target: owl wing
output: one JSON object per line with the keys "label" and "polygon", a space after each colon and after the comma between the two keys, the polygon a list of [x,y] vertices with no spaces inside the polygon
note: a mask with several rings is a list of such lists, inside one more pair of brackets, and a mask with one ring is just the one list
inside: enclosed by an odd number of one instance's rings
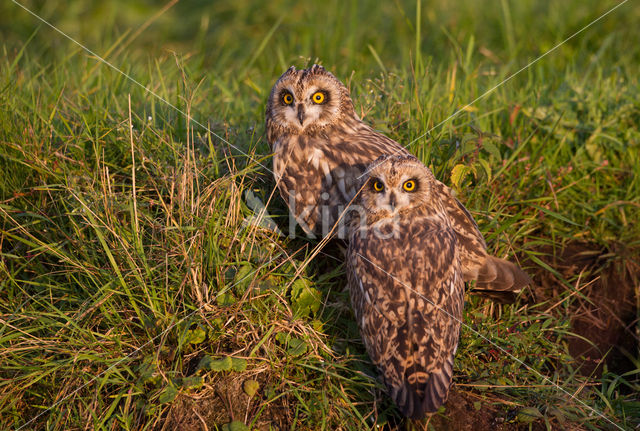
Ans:
{"label": "owl wing", "polygon": [[452,378],[454,356],[457,348],[463,301],[464,284],[461,276],[454,232],[450,229],[416,222],[400,230],[398,238],[386,239],[370,233],[363,237],[358,230],[351,237],[348,255],[348,276],[351,299],[364,342],[372,361],[380,370],[391,397],[406,416],[421,419],[426,413],[436,411],[446,400]]}
{"label": "owl wing", "polygon": [[486,247],[486,243],[474,219],[465,207],[455,198],[451,189],[439,181],[436,181],[435,193],[442,203],[449,217],[450,222],[457,235],[458,243],[461,250],[460,258],[464,274],[465,282],[477,278],[479,268],[487,255]]}
{"label": "owl wing", "polygon": [[485,241],[474,219],[464,206],[453,196],[453,192],[446,186],[438,181],[436,191],[444,206],[452,226],[456,233],[460,251],[460,258],[465,281],[475,280],[476,284],[471,292],[485,296],[499,302],[513,302],[520,291],[532,282],[531,278],[521,269],[516,265],[509,261],[492,256],[488,253]]}

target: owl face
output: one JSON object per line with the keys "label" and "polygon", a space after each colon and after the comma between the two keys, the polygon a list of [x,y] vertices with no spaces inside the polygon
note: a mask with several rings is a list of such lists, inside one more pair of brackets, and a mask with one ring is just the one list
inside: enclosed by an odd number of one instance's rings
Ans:
{"label": "owl face", "polygon": [[313,133],[333,124],[338,124],[344,117],[353,113],[353,106],[347,89],[339,80],[321,66],[315,65],[309,69],[297,70],[293,67],[289,68],[278,80],[271,91],[267,106],[267,122],[287,133],[292,134]]}
{"label": "owl face", "polygon": [[361,194],[360,201],[367,214],[367,223],[375,222],[381,219],[395,218],[419,210],[434,215],[442,212],[441,205],[432,192],[432,188],[435,178],[429,169],[413,156],[383,156],[371,163]]}

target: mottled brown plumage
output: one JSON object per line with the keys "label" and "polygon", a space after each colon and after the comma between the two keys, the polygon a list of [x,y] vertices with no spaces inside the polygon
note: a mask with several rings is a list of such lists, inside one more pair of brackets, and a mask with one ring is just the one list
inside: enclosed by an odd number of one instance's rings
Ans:
{"label": "mottled brown plumage", "polygon": [[[274,153],[273,162],[275,177],[281,194],[298,222],[307,233],[325,236],[331,231],[339,216],[355,195],[366,166],[381,155],[409,155],[406,149],[393,140],[374,130],[357,116],[347,88],[336,78],[322,67],[315,65],[309,69],[296,70],[293,66],[283,74],[274,85],[267,103],[266,116],[266,130],[269,143]],[[476,280],[478,289],[496,294],[502,291],[518,292],[530,282],[528,276],[514,264],[491,256],[487,252],[484,239],[471,215],[444,184],[435,180],[434,191],[442,203],[457,237],[458,248],[465,281]],[[314,97],[320,91],[324,96],[321,103],[316,103]],[[340,224],[337,234],[344,237],[345,231]]]}
{"label": "mottled brown plumage", "polygon": [[[380,372],[391,397],[405,416],[418,419],[437,410],[446,400],[452,379],[454,357],[458,343],[463,304],[464,285],[456,233],[438,196],[436,181],[429,169],[412,156],[387,156],[374,162],[357,202],[362,211],[355,212],[351,225],[347,258],[348,284],[353,307],[367,351]],[[404,185],[412,181],[414,186],[410,190]]]}

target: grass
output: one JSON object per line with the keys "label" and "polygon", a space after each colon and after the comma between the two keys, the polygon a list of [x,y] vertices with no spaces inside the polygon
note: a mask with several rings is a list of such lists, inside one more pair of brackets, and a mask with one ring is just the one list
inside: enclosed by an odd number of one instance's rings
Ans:
{"label": "grass", "polygon": [[[266,203],[275,223],[287,234],[285,205],[273,190],[268,146],[263,135],[264,102],[273,82],[291,63],[301,68],[319,61],[347,83],[360,113],[369,123],[405,144],[453,188],[476,217],[493,253],[519,260],[536,279],[535,299],[503,306],[469,295],[456,367],[453,399],[430,426],[455,429],[455,416],[465,417],[479,429],[618,429],[632,429],[640,424],[640,358],[636,343],[626,350],[625,367],[605,365],[601,372],[586,373],[570,350],[576,329],[573,313],[599,301],[587,295],[594,283],[627,295],[634,314],[620,337],[637,338],[640,177],[639,7],[630,1],[446,122],[448,117],[614,6],[615,2],[460,1],[402,2],[266,2],[239,0],[232,2],[172,2],[23,3],[154,92],[156,97],[9,1],[0,5],[1,62],[0,73],[0,247],[0,427],[4,429],[243,429],[239,423],[257,429],[366,429],[399,422],[398,413],[385,397],[361,344],[346,294],[340,247],[334,243],[315,254],[317,243],[283,236],[250,222],[249,191]],[[564,249],[577,243],[600,260],[587,269],[577,259],[560,268]],[[597,328],[612,325],[598,315],[590,321]]]}

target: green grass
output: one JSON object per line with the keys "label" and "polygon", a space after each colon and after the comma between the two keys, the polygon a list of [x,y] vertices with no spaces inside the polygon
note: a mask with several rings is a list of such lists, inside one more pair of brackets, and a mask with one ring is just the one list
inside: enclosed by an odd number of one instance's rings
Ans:
{"label": "green grass", "polygon": [[[346,82],[364,119],[402,143],[434,169],[436,176],[453,187],[477,219],[493,253],[519,259],[537,281],[554,280],[539,301],[500,305],[469,295],[455,372],[455,391],[474,404],[476,415],[488,410],[508,428],[616,429],[590,409],[594,409],[625,430],[640,424],[639,350],[628,351],[630,368],[583,376],[569,353],[572,313],[599,270],[564,272],[550,264],[549,257],[577,241],[608,250],[599,262],[637,270],[640,246],[640,44],[640,6],[630,1],[445,123],[445,119],[614,6],[616,2],[459,1],[326,2],[180,2],[163,11],[164,4],[151,2],[30,2],[23,3],[148,88],[156,97],[9,1],[0,4],[0,248],[0,429],[170,429],[183,420],[182,429],[222,429],[231,419],[259,429],[363,429],[398,420],[398,413],[386,398],[362,347],[349,305],[338,245],[315,252],[316,242],[286,238],[246,222],[253,214],[247,203],[247,190],[260,197],[285,233],[288,225],[284,203],[273,190],[268,146],[263,134],[265,100],[275,79],[291,64],[301,68],[318,61]],[[250,398],[242,386],[253,379],[260,387]],[[525,367],[481,337],[479,333],[529,366]],[[441,415],[457,414],[451,402]],[[636,277],[634,303],[640,303]],[[637,320],[629,330],[638,334]]]}

